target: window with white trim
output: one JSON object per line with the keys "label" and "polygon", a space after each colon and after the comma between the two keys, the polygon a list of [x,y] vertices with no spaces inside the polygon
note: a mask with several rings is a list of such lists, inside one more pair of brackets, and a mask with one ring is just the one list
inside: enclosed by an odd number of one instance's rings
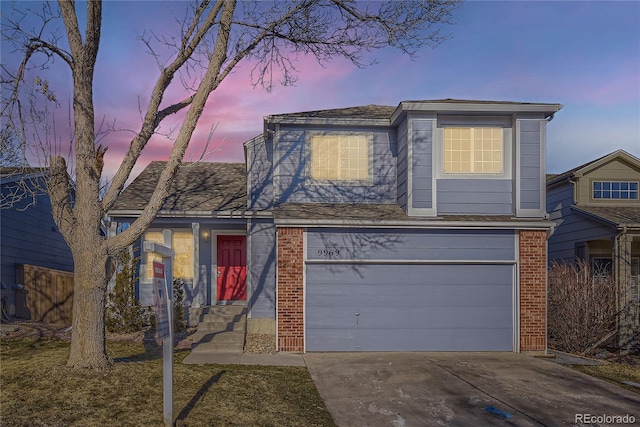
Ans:
{"label": "window with white trim", "polygon": [[[193,280],[194,253],[193,234],[192,230],[174,230],[172,233],[172,248],[175,254],[173,261],[173,277],[188,280]],[[153,261],[162,262],[162,257],[156,253],[146,252],[145,278],[152,278],[152,265]],[[164,244],[163,235],[162,231],[147,231],[144,235],[144,240],[162,244]]]}
{"label": "window with white trim", "polygon": [[311,141],[311,178],[317,180],[334,180],[357,181],[370,180],[370,156],[369,139],[364,135],[314,135]]}
{"label": "window with white trim", "polygon": [[639,182],[615,181],[593,181],[593,199],[637,200],[639,196]]}
{"label": "window with white trim", "polygon": [[443,173],[499,174],[503,172],[503,128],[491,127],[478,127],[474,128],[456,127],[444,127],[444,152]]}

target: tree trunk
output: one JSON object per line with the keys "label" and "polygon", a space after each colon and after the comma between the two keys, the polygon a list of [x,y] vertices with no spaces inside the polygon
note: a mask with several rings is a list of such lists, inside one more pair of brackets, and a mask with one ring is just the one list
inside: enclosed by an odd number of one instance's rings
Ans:
{"label": "tree trunk", "polygon": [[106,353],[106,335],[105,326],[106,294],[109,277],[107,275],[106,267],[108,256],[100,250],[100,246],[92,248],[87,246],[74,255],[74,290],[71,349],[67,366],[74,368],[103,369],[110,367],[111,362]]}

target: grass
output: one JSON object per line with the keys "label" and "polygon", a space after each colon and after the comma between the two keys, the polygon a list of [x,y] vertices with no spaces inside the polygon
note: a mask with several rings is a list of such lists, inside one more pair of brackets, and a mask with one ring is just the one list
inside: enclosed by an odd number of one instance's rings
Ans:
{"label": "grass", "polygon": [[[162,426],[163,422],[161,349],[155,346],[148,349],[140,342],[108,342],[108,352],[115,362],[111,371],[101,373],[71,370],[65,366],[69,353],[69,342],[51,338],[24,338],[20,340],[0,340],[0,425],[13,426]],[[335,426],[306,369],[302,367],[278,367],[235,365],[185,365],[180,362],[189,354],[185,351],[174,354],[174,418],[179,426]]]}
{"label": "grass", "polygon": [[624,384],[622,382],[631,382],[640,383],[640,366],[636,366],[627,364],[611,362],[606,364],[593,366],[573,365],[572,368],[587,374],[610,382],[634,392],[640,394],[640,388]]}

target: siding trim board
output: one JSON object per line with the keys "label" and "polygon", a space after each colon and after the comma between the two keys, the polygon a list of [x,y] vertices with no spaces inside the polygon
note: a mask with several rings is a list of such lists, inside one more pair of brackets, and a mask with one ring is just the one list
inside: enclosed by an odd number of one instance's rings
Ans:
{"label": "siding trim board", "polygon": [[[545,151],[546,147],[545,134],[545,124],[544,120],[539,119],[527,119],[516,117],[514,118],[515,140],[515,168],[516,172],[514,176],[515,186],[515,212],[518,217],[531,218],[541,218],[545,216],[546,194],[546,179],[544,173],[540,172],[545,170]],[[535,163],[537,167],[536,179],[536,183],[538,195],[537,200],[538,208],[527,208],[523,207],[526,203],[530,204],[535,203],[532,201],[526,202],[523,192],[526,191],[523,187],[524,181],[528,180],[530,185],[532,180],[523,176],[524,163],[523,158],[526,154],[527,150],[524,149],[523,144],[528,146],[537,145],[537,159]],[[538,135],[535,139],[536,143],[527,143],[523,141],[523,132],[534,132],[523,128],[523,124],[531,125],[524,127],[536,128],[536,122]]]}

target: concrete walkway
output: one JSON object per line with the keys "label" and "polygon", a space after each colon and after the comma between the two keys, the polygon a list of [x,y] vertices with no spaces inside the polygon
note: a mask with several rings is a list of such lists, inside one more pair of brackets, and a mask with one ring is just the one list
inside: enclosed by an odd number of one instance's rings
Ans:
{"label": "concrete walkway", "polygon": [[301,353],[256,354],[239,352],[192,352],[183,361],[184,364],[234,364],[251,365],[274,366],[306,366],[305,362]]}

